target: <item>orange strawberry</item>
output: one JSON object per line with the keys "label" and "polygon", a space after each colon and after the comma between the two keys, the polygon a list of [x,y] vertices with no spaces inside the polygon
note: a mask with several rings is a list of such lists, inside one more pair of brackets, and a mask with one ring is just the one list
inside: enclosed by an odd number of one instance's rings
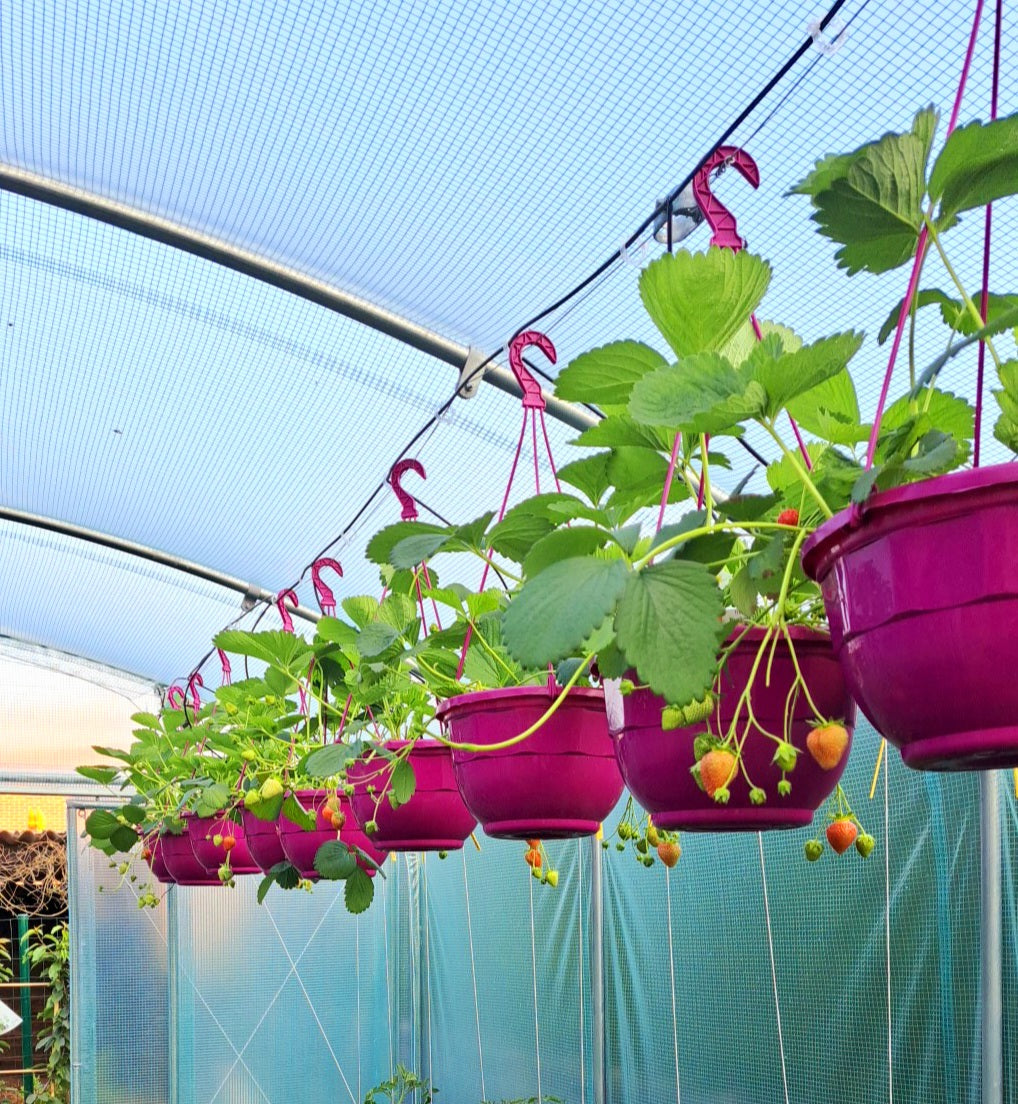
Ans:
{"label": "orange strawberry", "polygon": [[231,835],[227,835],[222,838],[222,848],[228,853],[235,847],[236,843],[235,837]]}
{"label": "orange strawberry", "polygon": [[536,850],[540,848],[541,843],[541,839],[527,839],[526,842],[529,849]]}
{"label": "orange strawberry", "polygon": [[727,785],[735,771],[736,765],[736,758],[730,751],[723,749],[715,749],[708,752],[699,760],[700,778],[706,793],[713,798],[718,790]]}
{"label": "orange strawberry", "polygon": [[672,869],[677,863],[681,854],[681,846],[676,842],[660,842],[657,847],[657,852],[660,859],[665,866]]}
{"label": "orange strawberry", "polygon": [[841,762],[849,742],[849,738],[846,728],[838,723],[828,723],[814,727],[808,734],[806,743],[809,753],[822,769],[831,770],[837,767]]}
{"label": "orange strawberry", "polygon": [[842,854],[852,846],[858,834],[858,830],[854,822],[846,817],[835,819],[826,829],[826,837],[833,850],[838,854]]}
{"label": "orange strawberry", "polygon": [[338,831],[343,827],[346,821],[346,815],[341,811],[336,811],[330,816],[330,821],[332,828]]}
{"label": "orange strawberry", "polygon": [[541,856],[539,850],[531,848],[527,851],[524,856],[526,863],[534,869],[537,870],[541,868],[542,862]]}

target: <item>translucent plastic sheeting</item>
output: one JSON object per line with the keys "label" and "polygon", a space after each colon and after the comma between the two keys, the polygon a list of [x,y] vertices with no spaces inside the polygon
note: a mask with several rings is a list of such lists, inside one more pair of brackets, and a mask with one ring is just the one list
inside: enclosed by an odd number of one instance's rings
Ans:
{"label": "translucent plastic sheeting", "polygon": [[419,954],[422,994],[422,1068],[429,1070],[442,1099],[466,1103],[551,1095],[574,1104],[593,1103],[590,989],[590,929],[589,925],[591,840],[548,842],[549,865],[560,872],[557,888],[539,885],[524,862],[526,843],[490,840],[480,834],[480,854],[469,841],[463,851],[442,861],[432,854],[421,862],[422,933]]}
{"label": "translucent plastic sheeting", "polygon": [[273,891],[260,908],[255,899],[259,877],[238,877],[236,889],[175,887],[169,894],[176,1070],[176,1104],[280,1104],[297,1099],[327,1099],[347,1104],[360,1104],[366,1091],[393,1068],[394,1042],[389,1026],[395,1023],[385,881],[379,879],[379,899],[363,917],[350,916],[342,903],[342,884],[318,884],[310,893]]}
{"label": "translucent plastic sheeting", "polygon": [[68,808],[68,872],[71,951],[71,1051],[72,1097],[74,1104],[168,1104],[172,1055],[169,1015],[167,908],[165,902],[155,909],[138,909],[137,895],[149,881],[148,868],[138,860],[125,878],[104,857],[80,839],[87,810]]}
{"label": "translucent plastic sheeting", "polygon": [[[939,1104],[977,1104],[979,1097],[979,825],[977,777],[915,773],[906,769],[892,748],[872,802],[867,797],[879,743],[871,727],[860,723],[845,785],[861,819],[877,839],[877,848],[865,862],[852,850],[839,858],[828,848],[816,864],[806,863],[802,850],[808,831],[770,833],[759,835],[682,835],[682,859],[673,871],[637,869],[626,855],[605,863],[607,1099],[611,1104],[680,1100],[709,1104],[825,1104],[833,1100]],[[822,839],[824,823],[818,818],[814,831]],[[889,942],[884,919],[890,906]]]}
{"label": "translucent plastic sheeting", "polygon": [[151,710],[159,705],[154,685],[49,649],[28,646],[0,638],[0,750],[5,772],[71,772],[78,765],[96,758],[91,748],[95,745],[124,747],[132,740],[131,713],[140,710]]}

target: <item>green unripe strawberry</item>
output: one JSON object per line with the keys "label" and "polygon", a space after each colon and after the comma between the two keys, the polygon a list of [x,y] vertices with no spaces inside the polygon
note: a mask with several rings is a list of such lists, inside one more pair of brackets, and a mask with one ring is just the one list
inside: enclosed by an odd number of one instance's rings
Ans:
{"label": "green unripe strawberry", "polygon": [[656,848],[660,842],[660,836],[658,831],[654,825],[650,824],[647,829],[646,838],[649,845]]}
{"label": "green unripe strawberry", "polygon": [[364,826],[364,832],[370,836],[378,832],[378,826],[376,820],[368,820]]}
{"label": "green unripe strawberry", "polygon": [[666,731],[673,730],[684,726],[685,722],[682,708],[677,706],[670,705],[663,708],[661,716],[661,728]]}
{"label": "green unripe strawberry", "polygon": [[245,748],[241,753],[241,758],[248,762],[254,761],[257,757],[257,753],[251,748]]}
{"label": "green unripe strawberry", "polygon": [[250,810],[259,804],[262,799],[258,789],[251,789],[246,792],[244,799],[244,807]]}
{"label": "green unripe strawberry", "polygon": [[822,855],[824,848],[822,843],[819,840],[813,839],[806,842],[804,849],[807,860],[811,862],[817,861]]}
{"label": "green unripe strawberry", "polygon": [[222,846],[223,839],[222,835],[217,833],[213,837],[212,841],[214,846],[218,848]]}
{"label": "green unripe strawberry", "polygon": [[782,771],[791,772],[795,767],[798,754],[798,750],[793,745],[786,741],[782,741],[778,745],[772,760]]}
{"label": "green unripe strawberry", "polygon": [[867,858],[872,852],[875,846],[875,840],[873,836],[863,833],[857,837],[855,844],[856,850],[863,858]]}
{"label": "green unripe strawberry", "polygon": [[554,888],[557,887],[558,881],[558,872],[555,870],[548,870],[546,876],[547,884]]}
{"label": "green unripe strawberry", "polygon": [[281,782],[276,778],[269,778],[260,786],[260,796],[262,800],[268,801],[284,793],[284,788]]}
{"label": "green unripe strawberry", "polygon": [[727,805],[730,798],[730,791],[727,786],[721,786],[716,789],[713,795],[713,798],[718,804]]}
{"label": "green unripe strawberry", "polygon": [[619,693],[623,696],[628,696],[633,693],[635,689],[635,685],[633,681],[629,679],[622,679],[619,683]]}
{"label": "green unripe strawberry", "polygon": [[750,791],[749,796],[750,800],[753,805],[763,805],[766,801],[766,793],[762,788],[754,787]]}
{"label": "green unripe strawberry", "polygon": [[715,704],[713,695],[707,694],[703,699],[686,704],[682,710],[685,725],[689,726],[707,721],[713,713]]}
{"label": "green unripe strawberry", "polygon": [[791,783],[786,779],[781,779],[778,784],[777,788],[779,796],[786,797],[791,793]]}
{"label": "green unripe strawberry", "polygon": [[438,857],[441,861],[448,857],[448,851],[444,850],[440,850],[438,853]]}

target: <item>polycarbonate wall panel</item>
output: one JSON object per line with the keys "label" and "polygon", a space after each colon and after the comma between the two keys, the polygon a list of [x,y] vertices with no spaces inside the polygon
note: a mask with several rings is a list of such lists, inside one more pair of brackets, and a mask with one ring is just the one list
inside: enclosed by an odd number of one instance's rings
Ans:
{"label": "polycarbonate wall panel", "polygon": [[310,893],[272,891],[260,907],[255,898],[259,877],[239,877],[235,888],[174,889],[171,902],[173,1004],[176,1044],[176,1104],[289,1104],[296,1100],[326,1099],[344,1104],[360,1104],[366,1091],[389,1072],[394,1059],[394,998],[387,923],[389,907],[385,882],[380,879],[379,898],[365,915],[352,917],[343,905],[341,884],[317,884]]}
{"label": "polycarbonate wall panel", "polygon": [[551,1095],[574,1104],[593,1102],[590,991],[590,841],[550,841],[546,846],[551,868],[560,871],[557,888],[537,883],[524,860],[527,844],[481,837],[479,854],[469,840],[462,852],[441,860],[430,854],[421,864],[420,887],[424,917],[421,947],[424,1068],[429,1069],[443,1100],[470,1102]]}
{"label": "polycarbonate wall panel", "polygon": [[[892,748],[872,802],[867,798],[879,743],[870,725],[859,724],[851,763],[844,780],[857,813],[879,842],[865,862],[852,850],[839,858],[828,848],[817,863],[807,863],[802,852],[808,831],[722,835],[682,834],[683,854],[674,871],[644,870],[620,854],[605,863],[605,950],[608,1101],[612,1104],[691,1099],[699,1104],[899,1100],[900,1104],[976,1104],[978,1097],[979,864],[978,789],[976,776],[921,774],[906,769]],[[884,777],[888,782],[887,822],[884,810]],[[890,901],[890,941],[884,924]],[[814,829],[822,839],[824,823],[818,818]]]}
{"label": "polycarbonate wall panel", "polygon": [[170,1039],[167,958],[167,905],[165,900],[155,909],[138,909],[137,896],[149,882],[147,867],[139,861],[123,877],[104,855],[86,846],[81,837],[87,810],[68,808],[68,866],[71,961],[72,1099],[75,1104],[170,1104],[169,1070],[172,1051]]}

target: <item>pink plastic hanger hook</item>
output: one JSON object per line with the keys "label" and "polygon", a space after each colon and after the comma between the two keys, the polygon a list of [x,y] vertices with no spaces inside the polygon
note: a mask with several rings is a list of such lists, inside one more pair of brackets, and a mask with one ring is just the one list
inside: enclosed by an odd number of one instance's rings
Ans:
{"label": "pink plastic hanger hook", "polygon": [[697,172],[693,181],[693,192],[698,205],[713,232],[710,245],[740,251],[746,244],[738,233],[735,217],[711,192],[711,174],[726,165],[731,165],[754,188],[759,187],[760,177],[759,170],[754,160],[746,151],[734,146],[720,146]]}
{"label": "pink plastic hanger hook", "polygon": [[295,610],[299,607],[299,601],[297,595],[292,589],[286,589],[279,592],[276,598],[275,603],[283,624],[283,631],[290,633],[295,631],[292,619],[289,612],[286,607],[286,602],[289,601]]}
{"label": "pink plastic hanger hook", "polygon": [[413,497],[402,487],[401,480],[407,472],[413,471],[423,479],[427,479],[423,465],[418,460],[410,458],[397,461],[390,471],[388,480],[399,500],[402,508],[401,517],[405,522],[418,519],[417,505]]}
{"label": "pink plastic hanger hook", "polygon": [[201,700],[198,687],[204,687],[203,677],[200,672],[195,672],[188,681],[188,692],[190,693],[192,701],[192,708],[195,715],[200,711],[201,705]]}
{"label": "pink plastic hanger hook", "polygon": [[182,687],[176,684],[169,686],[166,692],[165,699],[167,706],[173,709],[182,709],[185,701],[185,693]]}
{"label": "pink plastic hanger hook", "polygon": [[231,683],[232,675],[232,670],[228,655],[220,648],[216,648],[220,660],[222,672],[222,685],[228,685]]}
{"label": "pink plastic hanger hook", "polygon": [[513,338],[509,346],[509,365],[523,391],[522,407],[543,410],[547,407],[540,386],[523,363],[523,352],[525,348],[532,346],[539,348],[554,366],[557,356],[553,343],[546,335],[537,331],[526,331]]}
{"label": "pink plastic hanger hook", "polygon": [[336,611],[336,602],[334,592],[321,578],[321,570],[327,567],[332,569],[342,578],[343,570],[339,562],[331,558],[320,558],[312,564],[311,572],[313,584],[322,613],[327,616],[334,616]]}

